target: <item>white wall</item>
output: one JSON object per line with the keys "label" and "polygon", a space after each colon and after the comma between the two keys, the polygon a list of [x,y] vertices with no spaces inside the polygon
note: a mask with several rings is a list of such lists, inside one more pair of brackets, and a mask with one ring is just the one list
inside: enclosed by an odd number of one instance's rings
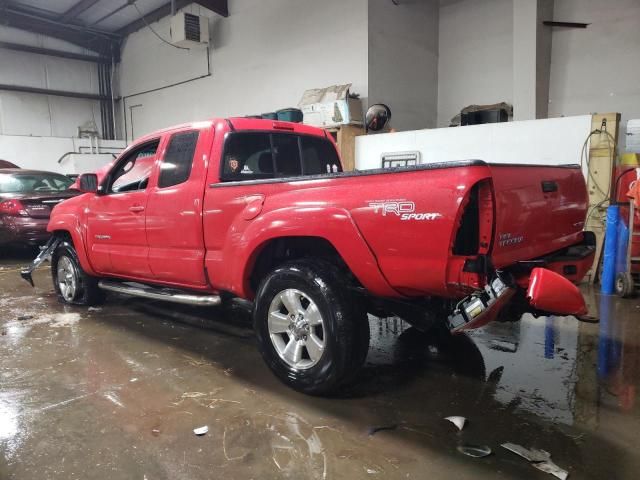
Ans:
{"label": "white wall", "polygon": [[[131,97],[132,94],[186,80],[206,74],[206,56],[201,49],[183,51],[164,44],[146,28],[131,35],[124,46],[120,68],[120,93],[126,97],[127,135],[131,139],[131,112],[133,116],[135,137],[159,128],[182,122],[217,116],[256,114],[297,105],[305,89],[340,83],[353,83],[352,91],[366,98],[368,94],[367,41],[367,0],[234,0],[229,2],[230,15],[227,19],[211,14],[210,31],[212,36],[211,61],[211,76],[173,87]],[[153,24],[154,29],[165,38],[169,38],[169,19],[165,18]],[[194,4],[185,9],[195,13],[207,11]],[[131,110],[132,105],[142,105]]]}
{"label": "white wall", "polygon": [[436,127],[438,87],[438,0],[405,0],[396,5],[389,0],[370,0],[368,14],[368,64],[369,70],[368,79],[369,103],[384,103],[390,106],[392,113],[392,127],[398,130],[429,128]]}
{"label": "white wall", "polygon": [[489,104],[505,101],[511,103],[513,99],[513,9],[512,0],[442,0],[440,8],[438,82],[438,107],[437,122],[438,126],[448,126],[451,118],[459,113],[461,109],[470,104]]}
{"label": "white wall", "polygon": [[[101,131],[99,102],[94,100],[78,99],[0,90],[0,135],[77,136],[77,127],[93,120]],[[88,62],[15,51],[0,48],[0,84],[5,84],[59,90],[66,90],[94,94],[98,94],[97,65]],[[77,53],[88,53],[83,49],[59,40],[0,25],[0,41],[16,43]]]}
{"label": "white wall", "polygon": [[[590,24],[586,29],[547,27],[538,26],[536,116],[544,119],[546,92],[548,80],[548,116],[552,117],[602,112],[622,112],[622,127],[619,145],[623,146],[627,119],[640,117],[640,1],[633,0],[555,0],[554,5],[544,1],[538,13],[538,22],[552,16],[555,21],[581,22]],[[474,103],[514,102],[513,27],[513,0],[442,0],[440,8],[438,126],[446,126],[451,118],[464,106]],[[549,37],[551,38],[550,71],[548,61]]]}
{"label": "white wall", "polygon": [[554,20],[591,23],[586,29],[572,29],[554,28],[552,36],[552,54],[549,116],[555,116],[594,112],[622,112],[622,130],[619,144],[624,146],[624,137],[627,119],[640,118],[640,2],[636,0],[555,0]]}
{"label": "white wall", "polygon": [[[85,138],[81,139],[66,137],[38,136],[12,135],[0,135],[0,159],[8,160],[22,168],[52,171],[62,173],[83,173],[95,170],[113,159],[111,153],[118,153],[126,147],[123,140],[99,140],[97,144],[94,139],[94,149],[91,149],[90,140]],[[81,155],[67,155],[71,152],[83,153]],[[103,155],[95,155],[98,151]]]}
{"label": "white wall", "polygon": [[[451,128],[440,128],[396,133],[361,136],[356,138],[356,156],[355,163],[358,170],[378,168],[382,167],[382,155],[406,152],[419,152],[419,163],[424,164],[464,160],[477,159],[492,163],[513,163],[543,165],[581,164],[580,156],[584,140],[588,135],[591,128],[591,115],[582,115],[569,117],[538,120],[518,121],[466,126]],[[582,170],[586,177],[586,161]]]}

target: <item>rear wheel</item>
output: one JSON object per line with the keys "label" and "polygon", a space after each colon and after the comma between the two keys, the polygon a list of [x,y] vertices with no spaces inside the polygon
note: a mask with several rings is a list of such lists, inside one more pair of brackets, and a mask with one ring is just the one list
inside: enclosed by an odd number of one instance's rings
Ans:
{"label": "rear wheel", "polygon": [[278,267],[261,282],[254,305],[254,325],[261,353],[267,364],[280,380],[298,391],[318,395],[334,393],[349,382],[360,369],[367,355],[369,343],[369,329],[368,320],[362,304],[346,283],[343,274],[330,263],[318,260],[299,260]]}
{"label": "rear wheel", "polygon": [[52,255],[51,266],[52,277],[55,290],[59,300],[63,303],[79,305],[93,305],[99,303],[104,299],[104,292],[98,288],[97,279],[88,275],[83,271],[72,243],[68,241],[63,241],[56,249]]}

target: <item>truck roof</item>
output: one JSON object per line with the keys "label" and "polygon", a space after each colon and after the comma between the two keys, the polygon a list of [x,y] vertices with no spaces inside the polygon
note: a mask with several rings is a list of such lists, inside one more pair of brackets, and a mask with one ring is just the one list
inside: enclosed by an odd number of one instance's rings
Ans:
{"label": "truck roof", "polygon": [[190,128],[202,128],[227,123],[231,125],[234,130],[250,130],[273,131],[291,132],[300,134],[313,135],[321,137],[325,137],[326,135],[324,130],[304,124],[274,120],[243,117],[230,117],[228,118],[214,118],[203,121],[190,122],[172,126],[157,130],[136,139],[132,144],[142,141],[151,140],[162,134],[175,130]]}

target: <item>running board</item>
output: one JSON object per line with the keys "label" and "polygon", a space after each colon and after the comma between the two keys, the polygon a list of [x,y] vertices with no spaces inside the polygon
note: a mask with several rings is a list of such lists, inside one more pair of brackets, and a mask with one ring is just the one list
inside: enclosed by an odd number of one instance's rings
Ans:
{"label": "running board", "polygon": [[171,289],[155,287],[139,284],[130,284],[104,280],[100,280],[98,284],[99,288],[109,291],[122,294],[151,299],[183,304],[201,306],[213,306],[222,304],[220,295],[204,295],[190,294]]}

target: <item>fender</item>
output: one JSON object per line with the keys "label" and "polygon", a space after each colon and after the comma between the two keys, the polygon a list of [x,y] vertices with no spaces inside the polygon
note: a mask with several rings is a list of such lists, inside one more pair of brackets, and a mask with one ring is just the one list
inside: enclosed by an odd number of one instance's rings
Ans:
{"label": "fender", "polygon": [[82,226],[77,214],[71,213],[56,213],[54,209],[46,231],[53,233],[57,231],[63,231],[69,233],[72,239],[80,263],[83,270],[89,275],[96,276],[97,274],[93,269],[88,258],[86,244],[84,240],[85,236],[84,227]]}
{"label": "fender", "polygon": [[376,295],[388,297],[397,297],[401,295],[391,287],[381,272],[375,257],[353,221],[347,210],[333,207],[288,207],[267,212],[254,220],[247,226],[248,221],[238,217],[231,226],[222,254],[218,261],[223,268],[210,268],[209,271],[223,272],[221,276],[216,278],[215,287],[230,291],[244,298],[253,298],[253,293],[249,285],[249,277],[256,259],[266,244],[272,240],[285,237],[318,237],[326,240],[335,248],[352,272],[367,290]]}

